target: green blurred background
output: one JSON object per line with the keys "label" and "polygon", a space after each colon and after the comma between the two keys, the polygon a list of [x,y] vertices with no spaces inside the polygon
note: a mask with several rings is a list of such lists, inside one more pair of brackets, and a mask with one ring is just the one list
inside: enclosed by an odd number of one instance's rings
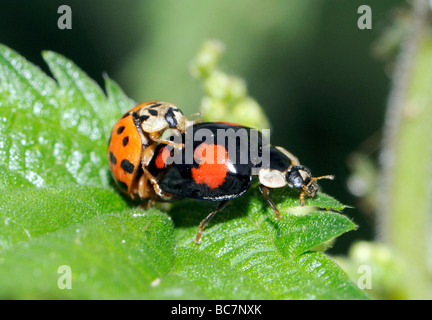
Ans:
{"label": "green blurred background", "polygon": [[[47,72],[49,72],[41,57],[41,50],[53,50],[71,59],[101,85],[103,72],[116,80],[129,96],[138,102],[156,99],[174,102],[180,106],[186,114],[199,111],[203,90],[201,83],[190,75],[189,65],[204,42],[209,39],[217,39],[225,43],[226,49],[221,66],[226,72],[240,76],[247,82],[250,95],[262,106],[272,125],[271,143],[283,146],[294,153],[315,175],[336,174],[336,181],[322,183],[323,190],[344,203],[357,208],[344,210],[359,226],[358,230],[341,237],[332,250],[336,253],[345,252],[353,240],[370,240],[374,238],[374,219],[358,206],[358,199],[348,191],[347,185],[350,169],[347,163],[348,156],[367,141],[365,152],[372,153],[378,146],[391,79],[386,74],[386,64],[374,57],[371,50],[388,24],[394,10],[405,5],[403,0],[370,1],[342,0],[238,0],[234,1],[182,0],[116,0],[68,1],[40,0],[36,1],[8,0],[0,2],[0,42],[14,49]],[[358,7],[365,4],[372,8],[373,30],[361,30],[357,27]],[[58,7],[65,4],[72,8],[72,30],[61,30],[57,27]]]}

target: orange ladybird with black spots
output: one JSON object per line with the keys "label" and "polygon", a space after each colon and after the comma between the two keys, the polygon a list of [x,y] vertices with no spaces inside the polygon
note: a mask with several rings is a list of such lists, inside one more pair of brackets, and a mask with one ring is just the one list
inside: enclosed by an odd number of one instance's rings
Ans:
{"label": "orange ladybird with black spots", "polygon": [[109,164],[113,178],[122,192],[134,199],[145,199],[154,195],[161,197],[165,195],[159,186],[157,179],[146,169],[153,157],[157,143],[164,143],[180,149],[183,146],[162,138],[164,131],[168,129],[173,129],[177,130],[182,134],[185,129],[185,118],[181,110],[175,105],[171,103],[159,101],[148,101],[140,104],[131,109],[122,116],[114,126],[111,135],[108,146],[108,158]]}

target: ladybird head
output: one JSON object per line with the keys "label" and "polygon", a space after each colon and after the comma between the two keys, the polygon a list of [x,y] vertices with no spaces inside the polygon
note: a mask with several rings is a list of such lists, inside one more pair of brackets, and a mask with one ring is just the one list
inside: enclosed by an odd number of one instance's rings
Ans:
{"label": "ladybird head", "polygon": [[293,165],[290,169],[286,174],[287,184],[292,187],[298,189],[302,191],[300,198],[302,207],[304,204],[304,196],[315,197],[316,194],[319,188],[318,187],[317,180],[323,179],[327,179],[334,180],[334,175],[329,175],[317,177],[313,177],[309,168],[299,165]]}
{"label": "ladybird head", "polygon": [[141,123],[141,127],[144,132],[160,132],[168,128],[177,129],[183,133],[185,129],[185,118],[181,110],[175,105],[171,103],[165,102],[155,101],[154,103],[147,105],[141,109],[137,112]]}
{"label": "ladybird head", "polygon": [[312,180],[312,175],[310,170],[304,166],[296,165],[291,167],[289,171],[286,174],[286,179],[288,184],[292,187],[298,189],[302,189],[309,196],[315,196],[316,192],[317,192],[318,188],[316,181]]}
{"label": "ladybird head", "polygon": [[319,188],[316,180],[325,179],[329,179],[333,180],[335,176],[329,175],[317,177],[313,177],[309,168],[301,165],[293,165],[287,170],[282,170],[266,168],[260,169],[259,176],[260,183],[266,187],[271,188],[280,188],[287,185],[300,191],[301,191],[300,200],[301,205],[304,206],[305,202],[304,200],[305,196],[310,197],[315,197]]}

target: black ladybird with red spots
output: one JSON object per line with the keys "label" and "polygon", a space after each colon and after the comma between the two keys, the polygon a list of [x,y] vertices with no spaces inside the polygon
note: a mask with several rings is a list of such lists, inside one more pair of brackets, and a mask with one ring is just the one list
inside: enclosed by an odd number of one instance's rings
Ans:
{"label": "black ladybird with red spots", "polygon": [[157,146],[153,159],[147,168],[153,175],[158,177],[159,186],[164,192],[174,196],[220,202],[217,208],[208,215],[200,224],[196,242],[200,242],[202,231],[214,215],[222,210],[230,200],[242,195],[249,189],[254,175],[258,176],[260,184],[260,190],[266,201],[273,209],[279,219],[279,211],[269,196],[269,189],[287,186],[300,190],[300,205],[304,206],[306,196],[314,197],[318,191],[317,179],[333,179],[333,176],[312,177],[310,170],[306,167],[301,165],[296,157],[283,148],[272,146],[266,142],[261,133],[254,129],[230,123],[215,123],[199,123],[187,128],[183,137],[184,148],[175,150],[170,146],[163,144]]}

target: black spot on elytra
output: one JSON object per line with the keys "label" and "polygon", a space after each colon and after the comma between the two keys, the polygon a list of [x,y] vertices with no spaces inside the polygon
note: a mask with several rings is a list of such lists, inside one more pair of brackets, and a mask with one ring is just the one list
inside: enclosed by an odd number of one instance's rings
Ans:
{"label": "black spot on elytra", "polygon": [[116,158],[112,152],[110,152],[109,155],[110,162],[114,165],[117,163],[117,159]]}
{"label": "black spot on elytra", "polygon": [[134,170],[134,166],[131,162],[126,159],[124,159],[123,161],[122,159],[121,165],[120,163],[122,169],[126,172],[132,174]]}
{"label": "black spot on elytra", "polygon": [[148,112],[153,116],[157,116],[158,115],[158,111],[157,110],[149,109]]}
{"label": "black spot on elytra", "polygon": [[119,135],[124,131],[125,127],[126,126],[120,126],[117,130],[117,134]]}
{"label": "black spot on elytra", "polygon": [[128,189],[128,187],[126,183],[122,181],[118,180],[116,181],[118,186],[119,186],[119,188],[125,191],[129,190]]}
{"label": "black spot on elytra", "polygon": [[156,108],[160,106],[161,104],[162,106],[162,103],[158,103],[153,105],[149,108]]}
{"label": "black spot on elytra", "polygon": [[124,137],[122,142],[124,147],[128,144],[129,140],[129,138],[127,135],[125,138]]}

